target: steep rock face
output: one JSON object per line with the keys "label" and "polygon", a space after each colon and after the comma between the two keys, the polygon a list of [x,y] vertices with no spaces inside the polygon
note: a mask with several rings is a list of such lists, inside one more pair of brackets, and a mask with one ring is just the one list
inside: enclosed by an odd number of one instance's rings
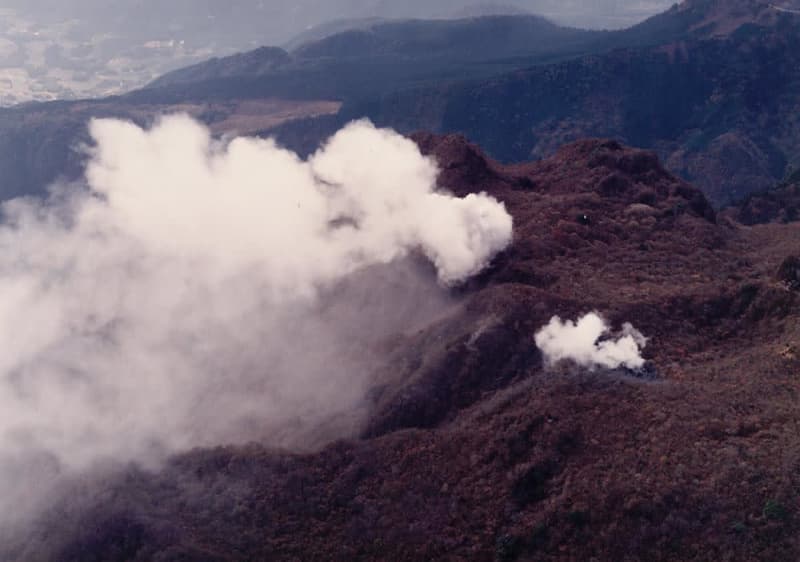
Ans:
{"label": "steep rock face", "polygon": [[609,48],[476,81],[391,93],[351,110],[368,115],[379,123],[408,130],[416,126],[463,133],[496,158],[507,163],[551,156],[559,146],[587,136],[613,137],[627,144],[656,150],[668,169],[701,188],[715,206],[721,206],[776,184],[789,169],[800,134],[795,117],[800,101],[797,96],[800,15],[778,11],[766,3],[753,0],[735,1],[718,0],[686,2],[620,35],[609,38]]}
{"label": "steep rock face", "polygon": [[[385,342],[386,365],[377,371],[368,402],[373,414],[360,437],[302,456],[255,446],[188,452],[153,474],[132,467],[96,487],[81,485],[45,517],[26,544],[4,543],[0,558],[79,560],[239,560],[243,559],[430,560],[795,560],[800,552],[796,491],[800,485],[800,439],[797,435],[799,300],[774,273],[800,245],[800,228],[792,224],[741,228],[718,220],[700,191],[666,172],[652,152],[630,149],[608,140],[584,140],[565,147],[548,160],[514,166],[498,165],[462,137],[419,134],[414,139],[442,165],[441,186],[460,194],[485,190],[504,202],[516,221],[514,243],[483,275],[455,291],[459,302],[438,320]],[[651,339],[645,351],[656,378],[640,379],[625,373],[582,369],[569,364],[547,369],[532,337],[554,314],[570,319],[592,310],[600,311],[616,329],[628,320]]]}

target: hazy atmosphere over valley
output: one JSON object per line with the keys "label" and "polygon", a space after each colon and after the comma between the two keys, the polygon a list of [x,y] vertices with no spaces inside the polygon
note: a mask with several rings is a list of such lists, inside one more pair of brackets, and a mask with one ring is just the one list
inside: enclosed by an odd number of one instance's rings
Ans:
{"label": "hazy atmosphere over valley", "polygon": [[800,4],[795,0],[518,0],[507,2],[342,0],[0,1],[0,562],[331,560],[400,561],[795,562],[800,556]]}
{"label": "hazy atmosphere over valley", "polygon": [[381,0],[301,0],[290,2],[275,0],[237,0],[227,3],[210,0],[179,0],[165,3],[152,0],[37,0],[25,1],[9,0],[0,4],[0,105],[66,98],[91,97],[118,93],[142,86],[167,71],[215,56],[221,56],[265,45],[284,46],[308,34],[325,33],[331,22],[365,19],[456,18],[492,13],[538,13],[564,24],[597,28],[618,28],[637,22],[669,5],[666,0],[582,0],[578,1],[524,0],[514,3],[481,3],[459,0],[390,2]]}

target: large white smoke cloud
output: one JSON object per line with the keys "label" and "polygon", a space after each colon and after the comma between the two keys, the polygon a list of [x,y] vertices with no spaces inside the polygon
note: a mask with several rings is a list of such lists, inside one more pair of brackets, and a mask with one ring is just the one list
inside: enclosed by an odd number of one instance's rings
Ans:
{"label": "large white smoke cloud", "polygon": [[[385,292],[364,316],[359,300],[373,285],[340,289],[382,264],[396,263],[411,252],[421,252],[434,264],[441,284],[453,284],[481,270],[510,240],[513,222],[501,203],[483,194],[457,198],[436,189],[437,166],[408,139],[361,121],[347,126],[306,162],[268,140],[239,138],[225,144],[212,139],[204,127],[184,116],[165,118],[148,131],[118,120],[96,120],[89,126],[94,143],[86,175],[88,189],[66,191],[48,201],[16,200],[4,205],[5,222],[0,227],[0,386],[0,512],[27,493],[23,477],[32,458],[41,474],[80,470],[99,462],[153,459],[191,447],[260,439],[279,445],[298,446],[323,426],[332,438],[353,428],[348,413],[359,404],[366,386],[364,342],[381,334],[380,323],[401,319],[442,300],[441,292],[414,278],[415,287],[397,287],[398,277],[384,282]],[[350,294],[348,304],[320,298],[327,291]]]}
{"label": "large white smoke cloud", "polygon": [[536,344],[543,354],[546,363],[552,365],[562,361],[572,361],[579,365],[590,369],[599,368],[615,369],[622,367],[634,370],[644,367],[645,361],[641,354],[647,343],[647,339],[629,323],[625,323],[620,333],[612,334],[610,326],[598,313],[590,313],[575,321],[563,321],[559,316],[555,317],[534,336]]}

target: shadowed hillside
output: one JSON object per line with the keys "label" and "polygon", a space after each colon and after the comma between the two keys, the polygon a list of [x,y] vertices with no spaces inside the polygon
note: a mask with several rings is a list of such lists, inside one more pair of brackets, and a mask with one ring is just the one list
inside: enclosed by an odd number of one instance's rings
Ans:
{"label": "shadowed hillside", "polygon": [[[677,43],[663,46],[582,57],[566,62],[541,66],[494,79],[447,87],[438,92],[410,91],[385,96],[380,102],[353,111],[370,115],[379,123],[400,123],[403,129],[413,130],[417,124],[440,131],[460,131],[484,144],[490,153],[508,162],[546,156],[561,144],[588,135],[612,136],[630,144],[656,149],[671,170],[697,183],[716,204],[724,204],[780,181],[795,154],[800,132],[793,117],[799,105],[800,51],[796,22],[786,22],[784,26],[765,28],[745,26],[728,38]],[[431,98],[443,100],[435,112],[423,101]]]}

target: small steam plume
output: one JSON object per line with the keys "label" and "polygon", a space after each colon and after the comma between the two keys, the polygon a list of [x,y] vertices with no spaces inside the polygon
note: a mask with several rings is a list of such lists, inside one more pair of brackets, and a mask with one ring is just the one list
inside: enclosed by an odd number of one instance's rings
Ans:
{"label": "small steam plume", "polygon": [[118,120],[94,120],[89,127],[93,142],[84,188],[63,190],[46,201],[27,199],[6,202],[0,233],[0,336],[5,347],[0,359],[0,523],[18,514],[50,478],[82,471],[104,462],[154,462],[193,447],[258,440],[278,446],[301,447],[352,433],[368,382],[369,344],[393,329],[400,329],[446,302],[443,290],[402,261],[408,254],[420,252],[434,264],[440,285],[456,283],[481,270],[511,240],[512,220],[502,204],[484,194],[457,198],[436,189],[437,166],[409,140],[364,121],[349,124],[306,162],[267,139],[238,138],[228,143],[216,142],[203,126],[181,115],[163,119],[148,131]]}
{"label": "small steam plume", "polygon": [[543,354],[546,364],[553,365],[562,361],[572,361],[581,366],[591,369],[598,368],[614,369],[622,367],[634,370],[643,369],[645,361],[641,354],[647,343],[647,339],[629,323],[624,323],[621,333],[613,334],[607,323],[599,314],[592,312],[575,321],[562,321],[560,317],[556,316],[534,336],[536,344]]}

